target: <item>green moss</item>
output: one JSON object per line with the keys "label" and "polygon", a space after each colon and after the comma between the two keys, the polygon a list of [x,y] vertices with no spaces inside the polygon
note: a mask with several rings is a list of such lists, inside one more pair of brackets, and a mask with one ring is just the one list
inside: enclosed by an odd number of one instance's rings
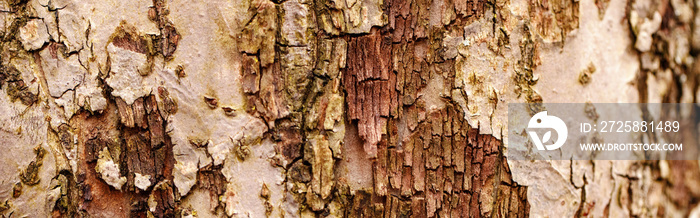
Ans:
{"label": "green moss", "polygon": [[19,71],[13,67],[2,67],[0,70],[0,85],[6,82],[6,90],[7,94],[12,102],[14,102],[19,99],[23,104],[28,106],[31,105],[38,100],[38,96],[30,92],[26,84],[22,79]]}
{"label": "green moss", "polygon": [[46,153],[45,149],[39,146],[34,149],[36,156],[34,160],[24,169],[20,173],[20,180],[26,185],[32,186],[37,184],[41,181],[38,175],[40,167],[42,166],[43,159]]}
{"label": "green moss", "polygon": [[515,92],[519,97],[524,96],[527,103],[542,103],[542,97],[532,88],[538,81],[534,76],[533,71],[536,66],[536,61],[538,57],[537,53],[537,49],[530,33],[530,29],[528,24],[524,24],[524,35],[520,45],[521,57],[517,64],[513,78],[516,87]]}
{"label": "green moss", "polygon": [[237,146],[234,149],[235,154],[237,158],[241,161],[243,161],[249,157],[251,153],[251,151],[250,147],[239,142]]}

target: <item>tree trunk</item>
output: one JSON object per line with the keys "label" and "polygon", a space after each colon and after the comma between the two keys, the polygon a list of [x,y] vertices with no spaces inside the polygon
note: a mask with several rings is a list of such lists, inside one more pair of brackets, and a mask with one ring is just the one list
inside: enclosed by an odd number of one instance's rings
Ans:
{"label": "tree trunk", "polygon": [[699,66],[696,57],[700,44],[696,23],[700,19],[695,2],[638,0],[626,3],[606,0],[509,1],[449,0],[247,0],[195,2],[155,0],[151,2],[7,0],[0,3],[0,32],[0,145],[0,216],[7,217],[372,217],[685,216],[700,213],[694,209],[700,201],[700,172],[697,161],[519,161],[507,159],[507,103],[576,102],[697,102]]}

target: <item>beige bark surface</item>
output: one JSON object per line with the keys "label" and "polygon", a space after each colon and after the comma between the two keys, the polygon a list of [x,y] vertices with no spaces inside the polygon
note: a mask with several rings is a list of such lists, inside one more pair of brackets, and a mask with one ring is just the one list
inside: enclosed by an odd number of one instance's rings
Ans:
{"label": "beige bark surface", "polygon": [[697,161],[516,161],[507,159],[507,104],[550,102],[697,102],[700,42],[698,2],[680,0],[660,1],[559,0],[541,1],[511,0],[233,0],[194,1],[164,0],[144,1],[0,0],[0,148],[0,217],[486,217],[657,216],[670,217],[700,215],[700,172]]}

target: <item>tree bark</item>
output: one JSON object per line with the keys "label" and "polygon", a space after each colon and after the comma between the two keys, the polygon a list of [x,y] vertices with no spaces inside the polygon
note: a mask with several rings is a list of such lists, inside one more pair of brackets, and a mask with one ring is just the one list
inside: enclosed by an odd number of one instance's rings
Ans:
{"label": "tree bark", "polygon": [[519,161],[507,159],[507,104],[554,102],[696,102],[698,64],[697,3],[683,0],[657,2],[638,0],[629,2],[561,0],[556,1],[402,0],[247,0],[200,2],[154,0],[150,2],[9,0],[0,2],[0,89],[0,143],[5,150],[0,155],[0,216],[6,217],[391,217],[686,216],[698,213],[700,172],[697,161]]}

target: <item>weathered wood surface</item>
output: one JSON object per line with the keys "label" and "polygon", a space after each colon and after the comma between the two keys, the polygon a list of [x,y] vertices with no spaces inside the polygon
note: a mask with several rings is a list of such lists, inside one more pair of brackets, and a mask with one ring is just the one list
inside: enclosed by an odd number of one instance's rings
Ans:
{"label": "weathered wood surface", "polygon": [[247,0],[200,2],[154,0],[141,2],[8,0],[0,2],[0,143],[6,150],[0,153],[0,217],[383,217],[682,216],[698,213],[700,171],[695,161],[515,161],[507,159],[507,102],[696,102],[698,62],[697,3],[689,1],[592,1],[366,0]]}

